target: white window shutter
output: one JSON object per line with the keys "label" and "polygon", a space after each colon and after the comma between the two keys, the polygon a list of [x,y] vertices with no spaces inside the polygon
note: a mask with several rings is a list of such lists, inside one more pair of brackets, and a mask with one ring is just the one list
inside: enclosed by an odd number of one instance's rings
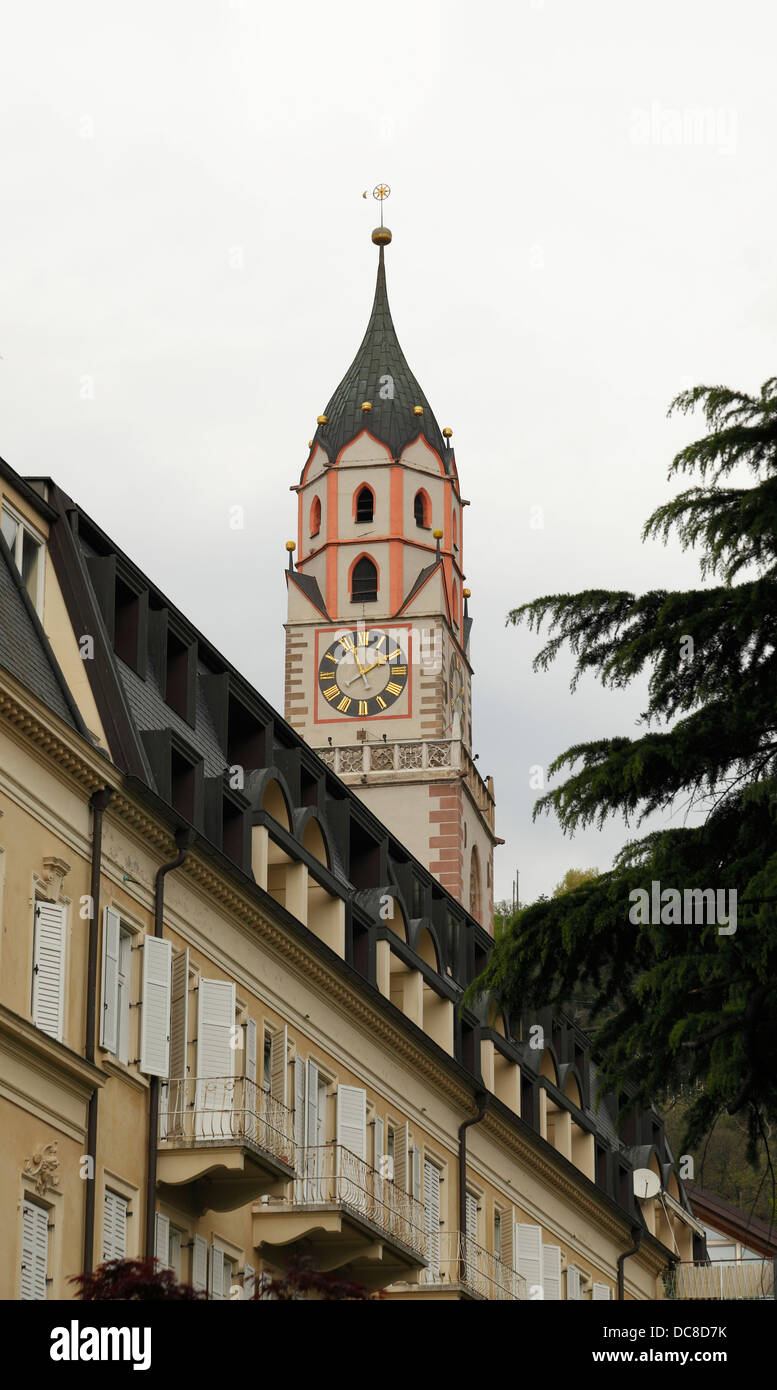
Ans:
{"label": "white window shutter", "polygon": [[158,1212],[155,1215],[155,1239],[154,1252],[160,1268],[168,1268],[170,1263],[169,1258],[170,1236],[170,1225],[169,1218]]}
{"label": "white window shutter", "polygon": [[187,947],[173,955],[171,969],[170,1065],[169,1072],[170,1080],[185,1080],[187,1072],[189,952]]}
{"label": "white window shutter", "polygon": [[545,1300],[557,1301],[561,1299],[561,1248],[556,1245],[542,1245],[542,1273],[543,1295]]}
{"label": "white window shutter", "polygon": [[336,1142],[344,1147],[361,1159],[366,1161],[366,1090],[359,1087],[340,1085],[337,1090],[336,1107]]}
{"label": "white window shutter", "polygon": [[465,1233],[468,1238],[477,1243],[478,1231],[478,1221],[477,1198],[472,1193],[466,1193],[465,1216]]}
{"label": "white window shutter", "polygon": [[305,1061],[300,1057],[296,1055],[294,1065],[295,1110],[294,1127],[295,1144],[300,1148],[304,1147],[305,1141],[305,1099],[306,1095],[305,1078],[306,1074]]}
{"label": "white window shutter", "polygon": [[103,913],[102,964],[102,986],[101,990],[102,1010],[100,1044],[110,1051],[116,1054],[118,1045],[119,958],[120,952],[120,916],[115,910],[106,906]]}
{"label": "white window shutter", "polygon": [[205,979],[201,978],[199,982],[198,998],[197,1049],[197,1077],[205,1079],[233,1076],[234,1049],[230,1046],[235,1016],[235,985],[230,982]]}
{"label": "white window shutter", "polygon": [[310,1057],[307,1064],[307,1086],[306,1109],[305,1142],[308,1147],[316,1146],[318,1142],[318,1066]]}
{"label": "white window shutter", "polygon": [[223,1300],[226,1296],[224,1288],[224,1251],[212,1243],[209,1254],[209,1293],[212,1300]]}
{"label": "white window shutter", "polygon": [[575,1266],[569,1265],[566,1272],[566,1296],[568,1301],[573,1300],[577,1301],[582,1300],[581,1279],[580,1271]]}
{"label": "white window shutter", "polygon": [[513,1218],[512,1207],[501,1213],[500,1236],[500,1250],[496,1253],[505,1267],[510,1270],[514,1270],[514,1236],[515,1224]]}
{"label": "white window shutter", "polygon": [[412,1151],[412,1196],[417,1201],[421,1201],[421,1188],[422,1184],[421,1175],[421,1152],[419,1148],[414,1145]]}
{"label": "white window shutter", "polygon": [[424,1227],[428,1237],[427,1256],[433,1279],[437,1278],[440,1260],[440,1171],[430,1160],[425,1160],[423,1173]]}
{"label": "white window shutter", "polygon": [[257,1025],[255,1019],[248,1016],[245,1027],[245,1075],[248,1082],[256,1083],[257,1069]]}
{"label": "white window shutter", "polygon": [[40,901],[35,905],[35,918],[32,1011],[34,1023],[42,1031],[61,1042],[63,1034],[66,908],[61,905]]}
{"label": "white window shutter", "polygon": [[610,1300],[610,1289],[608,1285],[603,1283],[595,1282],[592,1286],[592,1301]]}
{"label": "white window shutter", "polygon": [[48,1262],[48,1211],[34,1203],[25,1201],[23,1205],[23,1218],[20,1298],[25,1301],[32,1300],[45,1300],[47,1291],[46,1282]]}
{"label": "white window shutter", "polygon": [[204,1291],[207,1287],[208,1244],[204,1237],[196,1234],[193,1239],[192,1258],[192,1285],[195,1290]]}
{"label": "white window shutter", "polygon": [[167,1078],[169,1071],[171,1014],[171,970],[172,948],[168,940],[146,935],[143,946],[141,1049],[140,1069],[144,1074]]}
{"label": "white window shutter", "polygon": [[270,1061],[271,1095],[283,1105],[287,1106],[287,1075],[288,1029],[284,1024],[283,1027],[274,1032],[271,1038]]}
{"label": "white window shutter", "polygon": [[530,1298],[532,1287],[542,1287],[542,1228],[535,1224],[516,1222],[517,1272],[526,1279]]}
{"label": "white window shutter", "polygon": [[256,1272],[254,1267],[246,1262],[244,1265],[243,1276],[243,1295],[245,1299],[249,1299],[253,1298],[255,1290],[255,1280]]}
{"label": "white window shutter", "polygon": [[373,1165],[376,1170],[380,1170],[380,1161],[385,1152],[384,1125],[384,1121],[382,1117],[376,1116],[374,1124],[374,1148]]}
{"label": "white window shutter", "polygon": [[409,1169],[409,1128],[407,1122],[397,1127],[395,1131],[394,1148],[394,1181],[397,1187],[406,1193],[408,1189]]}
{"label": "white window shutter", "polygon": [[119,1195],[107,1189],[104,1196],[103,1242],[103,1261],[125,1258],[127,1245],[127,1201]]}

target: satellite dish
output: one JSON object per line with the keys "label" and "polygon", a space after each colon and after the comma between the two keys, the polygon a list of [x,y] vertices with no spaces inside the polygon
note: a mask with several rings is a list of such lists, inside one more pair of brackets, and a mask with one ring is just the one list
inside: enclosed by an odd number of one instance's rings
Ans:
{"label": "satellite dish", "polygon": [[633,1171],[633,1183],[634,1193],[638,1200],[645,1200],[656,1196],[661,1188],[661,1178],[650,1169],[640,1168]]}

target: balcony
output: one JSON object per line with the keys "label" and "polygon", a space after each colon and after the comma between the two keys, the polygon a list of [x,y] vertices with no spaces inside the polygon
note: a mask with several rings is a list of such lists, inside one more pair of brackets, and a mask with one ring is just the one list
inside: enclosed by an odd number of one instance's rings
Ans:
{"label": "balcony", "polygon": [[683,1262],[676,1265],[667,1282],[667,1297],[672,1299],[720,1301],[725,1300],[773,1300],[775,1296],[775,1262],[771,1260],[745,1259],[736,1263],[713,1262],[708,1264]]}
{"label": "balcony", "polygon": [[278,1102],[268,1091],[243,1077],[189,1078],[161,1083],[157,1177],[158,1185],[176,1190],[175,1200],[182,1200],[194,1213],[206,1210],[229,1211],[270,1192],[279,1191],[294,1174],[293,1112]]}
{"label": "balcony", "polygon": [[468,1237],[458,1232],[441,1232],[436,1236],[428,1236],[428,1266],[419,1272],[417,1283],[397,1286],[388,1292],[391,1300],[404,1301],[423,1299],[437,1301],[459,1301],[478,1300],[515,1301],[528,1299],[528,1287],[526,1279]]}
{"label": "balcony", "polygon": [[269,1198],[253,1208],[253,1242],[263,1260],[280,1269],[287,1269],[300,1253],[312,1257],[316,1270],[347,1272],[348,1277],[374,1289],[411,1276],[425,1264],[428,1238],[423,1229],[423,1205],[341,1145],[330,1144],[299,1150],[298,1177],[285,1202]]}
{"label": "balcony", "polygon": [[360,742],[332,748],[317,749],[319,757],[346,781],[356,779],[377,785],[395,780],[396,774],[401,773],[403,783],[409,780],[430,781],[438,772],[450,776],[450,769],[464,781],[479,812],[493,832],[495,821],[495,808],[492,778],[484,781],[463,743],[457,739],[438,739],[434,740],[399,740],[383,742]]}

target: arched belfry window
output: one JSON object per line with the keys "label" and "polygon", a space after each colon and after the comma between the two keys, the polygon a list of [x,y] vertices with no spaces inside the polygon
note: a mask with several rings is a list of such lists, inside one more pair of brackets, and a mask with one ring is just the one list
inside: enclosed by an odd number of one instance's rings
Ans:
{"label": "arched belfry window", "polygon": [[310,510],[310,527],[309,532],[311,537],[315,536],[320,532],[321,524],[321,503],[319,497],[314,497]]}
{"label": "arched belfry window", "polygon": [[414,515],[416,526],[424,528],[428,528],[430,524],[430,506],[428,496],[422,489],[415,495],[414,502]]}
{"label": "arched belfry window", "polygon": [[355,518],[357,523],[373,522],[374,516],[374,495],[371,489],[365,485],[359,490],[356,500]]}
{"label": "arched belfry window", "polygon": [[370,602],[377,601],[378,578],[377,569],[373,562],[367,557],[362,557],[355,565],[352,572],[352,602]]}

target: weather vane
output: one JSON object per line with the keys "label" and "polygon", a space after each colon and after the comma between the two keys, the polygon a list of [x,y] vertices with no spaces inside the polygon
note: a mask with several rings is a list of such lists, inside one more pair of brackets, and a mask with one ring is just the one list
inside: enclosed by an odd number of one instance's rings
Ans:
{"label": "weather vane", "polygon": [[[383,226],[383,202],[390,195],[391,191],[390,186],[386,183],[379,183],[373,190],[373,198],[379,201],[380,205],[381,220],[380,225]],[[362,195],[365,200],[368,196],[365,190]]]}

